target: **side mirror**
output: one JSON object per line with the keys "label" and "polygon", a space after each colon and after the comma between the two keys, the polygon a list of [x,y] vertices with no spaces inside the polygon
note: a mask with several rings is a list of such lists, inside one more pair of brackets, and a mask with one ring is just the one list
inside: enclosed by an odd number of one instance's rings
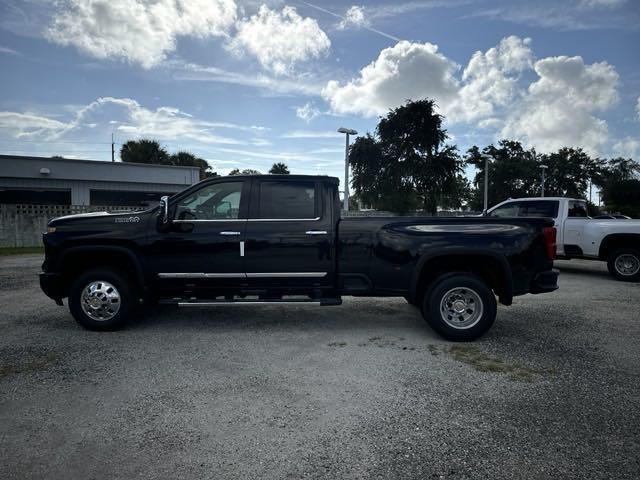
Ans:
{"label": "side mirror", "polygon": [[167,225],[169,222],[169,196],[162,196],[159,203],[159,220],[162,225]]}

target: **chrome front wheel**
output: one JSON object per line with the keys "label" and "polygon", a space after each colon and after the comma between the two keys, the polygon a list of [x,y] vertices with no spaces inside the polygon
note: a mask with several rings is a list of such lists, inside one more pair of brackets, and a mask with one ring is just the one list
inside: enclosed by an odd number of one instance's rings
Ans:
{"label": "chrome front wheel", "polygon": [[106,281],[100,280],[93,281],[84,287],[81,298],[81,307],[84,313],[91,318],[97,321],[107,321],[113,318],[119,312],[121,304],[121,299],[120,294],[115,286]]}
{"label": "chrome front wheel", "polygon": [[73,316],[79,324],[88,329],[102,331],[119,329],[130,319],[134,310],[136,298],[136,290],[131,281],[123,271],[113,268],[104,267],[90,270],[80,274],[72,283],[69,289],[69,308]]}

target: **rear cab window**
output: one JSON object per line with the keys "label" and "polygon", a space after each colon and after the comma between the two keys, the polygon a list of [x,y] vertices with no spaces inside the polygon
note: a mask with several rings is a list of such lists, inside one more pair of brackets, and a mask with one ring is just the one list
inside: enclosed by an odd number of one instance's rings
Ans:
{"label": "rear cab window", "polygon": [[531,200],[529,201],[519,201],[509,202],[496,208],[490,212],[490,216],[495,217],[544,217],[557,218],[559,207],[559,202],[556,200]]}
{"label": "rear cab window", "polygon": [[286,219],[299,220],[304,219],[311,220],[319,217],[319,210],[318,206],[315,181],[261,180],[258,184],[258,195],[257,218],[262,219]]}
{"label": "rear cab window", "polygon": [[588,216],[587,205],[586,201],[582,200],[570,200],[568,203],[568,218],[587,218]]}

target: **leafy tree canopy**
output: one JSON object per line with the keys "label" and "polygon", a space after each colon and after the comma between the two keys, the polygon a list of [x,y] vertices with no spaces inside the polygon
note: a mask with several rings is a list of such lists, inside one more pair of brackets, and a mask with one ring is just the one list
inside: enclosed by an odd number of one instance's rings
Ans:
{"label": "leafy tree canopy", "polygon": [[409,101],[404,105],[390,111],[386,117],[380,119],[374,137],[370,134],[357,138],[349,151],[349,163],[352,168],[352,188],[362,201],[378,209],[403,213],[420,208],[434,214],[445,196],[451,198],[461,181],[457,176],[462,170],[462,164],[455,146],[445,145],[447,134],[442,125],[442,116],[436,112],[435,103],[431,100],[414,101]]}
{"label": "leafy tree canopy", "polygon": [[288,167],[285,163],[279,162],[278,163],[274,163],[269,171],[269,174],[290,174]]}
{"label": "leafy tree canopy", "polygon": [[147,139],[131,140],[122,145],[120,152],[120,157],[123,162],[165,165],[187,166],[198,167],[200,171],[200,179],[218,175],[211,168],[207,161],[185,151],[180,151],[170,155],[165,148],[160,145],[158,141]]}
{"label": "leafy tree canopy", "polygon": [[258,171],[253,169],[245,169],[241,170],[237,168],[235,168],[229,172],[229,175],[261,175],[261,172]]}

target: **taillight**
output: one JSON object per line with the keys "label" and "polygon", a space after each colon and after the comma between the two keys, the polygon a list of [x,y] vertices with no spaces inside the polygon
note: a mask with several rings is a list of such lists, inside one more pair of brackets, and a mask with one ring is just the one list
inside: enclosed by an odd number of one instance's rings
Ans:
{"label": "taillight", "polygon": [[554,260],[556,257],[556,227],[543,227],[543,233],[544,237],[547,256],[549,260]]}

